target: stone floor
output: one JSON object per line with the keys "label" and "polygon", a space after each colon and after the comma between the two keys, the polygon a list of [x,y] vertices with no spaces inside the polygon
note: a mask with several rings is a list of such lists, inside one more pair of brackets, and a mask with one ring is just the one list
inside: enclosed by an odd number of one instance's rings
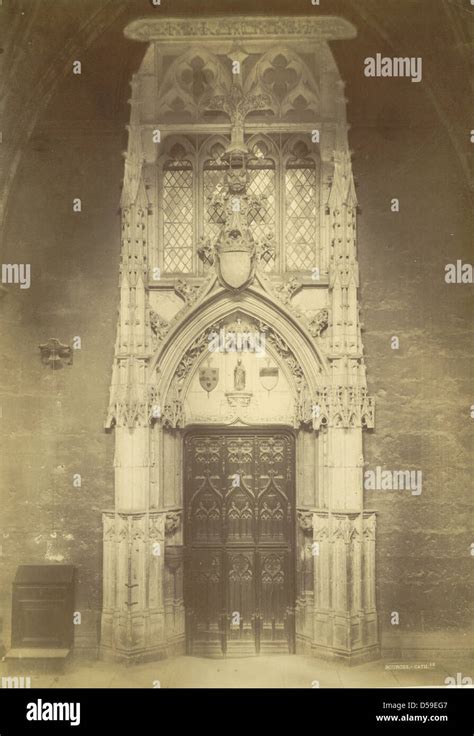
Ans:
{"label": "stone floor", "polygon": [[[295,655],[216,660],[183,656],[148,664],[128,666],[97,661],[70,665],[64,674],[48,674],[18,673],[31,677],[31,687],[62,688],[90,687],[97,688],[247,688],[304,688],[319,687],[323,688],[432,687],[444,687],[446,677],[473,677],[473,664],[471,659],[459,660],[459,658],[434,662],[383,660],[350,667],[325,662],[306,656]],[[0,661],[0,677],[7,675],[6,664]]]}

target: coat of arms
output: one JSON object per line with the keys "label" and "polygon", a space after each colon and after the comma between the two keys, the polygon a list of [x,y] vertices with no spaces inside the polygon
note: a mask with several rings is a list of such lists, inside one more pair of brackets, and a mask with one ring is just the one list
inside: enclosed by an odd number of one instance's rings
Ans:
{"label": "coat of arms", "polygon": [[245,156],[238,159],[239,167],[230,167],[226,175],[226,187],[224,191],[218,191],[210,200],[209,207],[212,221],[221,225],[221,229],[214,246],[210,248],[220,283],[228,288],[235,290],[240,290],[246,287],[253,280],[256,264],[256,245],[250,229],[250,224],[262,207],[262,203],[254,197],[246,193],[248,182],[248,172],[245,165]]}
{"label": "coat of arms", "polygon": [[199,372],[199,381],[201,386],[208,394],[215,389],[218,383],[219,377],[219,369],[208,366],[207,367],[201,368]]}
{"label": "coat of arms", "polygon": [[279,378],[279,371],[278,367],[267,366],[260,369],[259,375],[262,386],[269,392],[275,388],[278,382]]}
{"label": "coat of arms", "polygon": [[253,157],[244,140],[244,122],[246,114],[255,107],[262,109],[269,103],[265,96],[244,96],[240,83],[234,74],[231,96],[217,96],[208,101],[208,110],[224,109],[229,115],[232,123],[230,143],[222,157],[227,166],[224,185],[217,188],[213,196],[209,197],[208,209],[211,221],[220,226],[220,233],[213,243],[209,238],[203,238],[198,249],[199,257],[208,264],[214,263],[221,285],[236,291],[242,290],[252,283],[255,273],[257,258],[261,258],[266,262],[273,256],[274,246],[271,233],[265,236],[262,242],[256,242],[250,228],[258,216],[265,219],[266,199],[265,195],[257,197],[248,192],[249,181],[248,160]]}

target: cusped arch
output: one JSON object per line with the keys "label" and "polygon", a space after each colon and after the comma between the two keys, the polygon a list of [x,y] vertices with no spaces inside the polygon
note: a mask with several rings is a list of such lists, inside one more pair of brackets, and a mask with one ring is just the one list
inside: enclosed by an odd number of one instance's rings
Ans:
{"label": "cusped arch", "polygon": [[234,313],[239,312],[266,332],[266,339],[270,352],[285,364],[285,370],[295,375],[298,390],[305,388],[311,397],[327,383],[329,369],[327,360],[308,331],[284,305],[256,287],[251,287],[237,300],[223,289],[218,289],[200,301],[180,320],[173,325],[154,355],[150,364],[150,384],[156,387],[157,393],[165,403],[173,381],[178,383],[181,390],[209,343],[209,335],[216,327]]}
{"label": "cusped arch", "polygon": [[[265,353],[278,367],[285,380],[294,403],[298,398],[298,376],[293,375],[290,367],[284,361],[272,345],[265,344]],[[186,401],[190,387],[192,386],[195,376],[199,374],[200,369],[205,366],[209,358],[208,352],[204,349],[202,353],[196,356],[194,364],[190,368],[188,376],[182,380],[180,393],[184,402]],[[239,309],[235,311],[245,319],[250,317],[243,310]]]}

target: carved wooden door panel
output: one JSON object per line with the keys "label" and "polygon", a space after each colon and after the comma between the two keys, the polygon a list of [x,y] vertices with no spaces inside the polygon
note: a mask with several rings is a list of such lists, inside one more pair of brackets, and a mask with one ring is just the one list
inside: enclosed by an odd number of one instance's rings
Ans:
{"label": "carved wooden door panel", "polygon": [[185,537],[186,553],[185,588],[187,619],[188,653],[210,655],[247,655],[262,652],[292,652],[294,643],[294,439],[291,433],[283,430],[215,430],[203,429],[187,434],[185,441]]}

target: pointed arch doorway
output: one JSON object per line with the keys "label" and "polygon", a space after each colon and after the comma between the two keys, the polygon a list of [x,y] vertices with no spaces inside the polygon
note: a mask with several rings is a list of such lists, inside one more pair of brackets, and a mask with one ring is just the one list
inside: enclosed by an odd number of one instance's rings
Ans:
{"label": "pointed arch doorway", "polygon": [[295,653],[294,621],[295,601],[295,439],[292,431],[278,427],[199,427],[189,428],[184,435],[184,538],[185,552],[184,583],[187,653],[197,656],[249,656],[273,653]]}
{"label": "pointed arch doorway", "polygon": [[[126,27],[127,38],[150,43],[132,86],[131,113],[122,200],[122,247],[120,271],[120,306],[107,428],[115,427],[115,507],[104,512],[104,580],[101,651],[103,655],[137,661],[182,653],[185,644],[184,551],[188,561],[207,554],[207,563],[186,573],[188,622],[194,648],[229,652],[234,646],[256,652],[275,641],[291,650],[294,562],[293,532],[297,516],[297,562],[296,643],[297,651],[353,663],[378,655],[375,567],[376,512],[363,507],[363,431],[374,427],[374,402],[368,393],[359,311],[356,203],[345,109],[338,90],[343,83],[328,41],[354,37],[355,29],[341,18],[311,17],[262,19],[258,18],[140,19]],[[275,440],[282,427],[294,427],[296,438],[296,505],[286,519],[290,533],[273,544],[262,537],[261,478],[274,490],[280,484],[264,459],[258,472],[242,470],[240,487],[231,484],[237,468],[227,466],[230,434],[206,431],[211,449],[227,442],[222,473],[203,473],[194,454],[189,464],[201,480],[184,499],[182,437],[189,428],[229,426],[243,444],[252,427],[255,447],[265,442],[256,425],[265,425]],[[267,586],[276,601],[279,554],[290,560],[282,607],[290,612],[260,623]],[[175,107],[177,79],[184,80],[196,64],[207,72],[208,87],[195,97],[180,83],[179,106]],[[281,59],[299,82],[285,92],[266,79],[282,72]],[[241,74],[232,74],[230,38],[243,44]],[[312,112],[325,111],[321,140],[312,140]],[[229,349],[222,333],[245,336],[246,348]],[[212,496],[204,512],[194,497],[201,487]],[[158,146],[150,139],[151,124],[163,135]],[[182,524],[185,508],[192,518]],[[182,546],[186,524],[188,545]]]}

